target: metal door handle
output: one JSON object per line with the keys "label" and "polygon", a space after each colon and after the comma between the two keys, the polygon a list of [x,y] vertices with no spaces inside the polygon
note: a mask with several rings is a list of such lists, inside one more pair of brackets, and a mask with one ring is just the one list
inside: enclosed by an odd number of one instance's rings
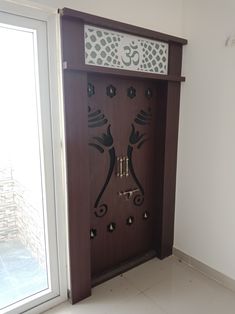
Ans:
{"label": "metal door handle", "polygon": [[129,161],[128,157],[117,157],[117,176],[121,178],[124,176],[127,177],[129,176]]}
{"label": "metal door handle", "polygon": [[121,178],[123,177],[123,157],[117,157],[117,176]]}
{"label": "metal door handle", "polygon": [[131,198],[134,193],[139,191],[139,189],[133,189],[131,190],[118,192],[118,194],[120,197],[123,196],[128,200]]}
{"label": "metal door handle", "polygon": [[129,161],[128,157],[125,157],[125,176],[128,177],[129,175]]}
{"label": "metal door handle", "polygon": [[117,176],[120,177],[120,157],[117,157]]}
{"label": "metal door handle", "polygon": [[123,158],[122,156],[119,160],[119,164],[120,176],[122,178],[124,174],[123,173]]}

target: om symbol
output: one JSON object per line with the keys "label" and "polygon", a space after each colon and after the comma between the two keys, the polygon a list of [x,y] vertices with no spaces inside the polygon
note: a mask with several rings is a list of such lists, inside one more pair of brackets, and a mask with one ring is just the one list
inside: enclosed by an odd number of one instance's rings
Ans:
{"label": "om symbol", "polygon": [[140,60],[140,55],[138,51],[138,47],[137,43],[136,46],[133,41],[129,44],[131,45],[126,45],[123,47],[124,53],[123,51],[123,56],[121,58],[123,63],[127,66],[133,65],[137,66],[139,64]]}

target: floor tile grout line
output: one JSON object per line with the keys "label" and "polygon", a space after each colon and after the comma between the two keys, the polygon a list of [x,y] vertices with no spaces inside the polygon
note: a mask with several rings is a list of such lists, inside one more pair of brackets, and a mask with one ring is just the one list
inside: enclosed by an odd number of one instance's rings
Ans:
{"label": "floor tile grout line", "polygon": [[163,308],[162,307],[158,302],[156,299],[150,297],[143,292],[142,294],[151,302],[159,308],[163,313],[164,314],[172,314],[174,313],[170,313]]}
{"label": "floor tile grout line", "polygon": [[186,261],[175,255],[173,255],[180,263],[186,266],[192,270],[196,272],[201,274],[204,277],[215,282],[216,283],[220,286],[234,293],[235,291],[232,289],[228,287],[221,281],[217,279],[212,276],[211,276],[205,272],[199,269],[195,266],[191,264],[186,262]]}
{"label": "floor tile grout line", "polygon": [[142,290],[140,289],[126,278],[126,277],[123,276],[122,278],[130,285],[136,289],[141,293],[142,293]]}
{"label": "floor tile grout line", "polygon": [[149,297],[143,292],[141,292],[141,296],[142,294],[146,299],[147,300],[154,306],[157,306],[163,313],[161,314],[170,314],[164,310],[166,309],[163,309],[159,303],[158,303],[153,299]]}
{"label": "floor tile grout line", "polygon": [[[165,279],[162,279],[156,282],[147,288],[143,289],[142,289],[137,286],[129,279],[125,277],[125,272],[123,275],[123,279],[124,277],[128,282],[130,284],[140,291],[141,292],[143,293],[150,289],[151,289],[157,285],[158,285],[165,281]],[[171,255],[173,256],[168,257],[170,258],[174,258],[176,260],[173,262],[178,262],[176,263],[180,265],[180,263],[175,256]]]}

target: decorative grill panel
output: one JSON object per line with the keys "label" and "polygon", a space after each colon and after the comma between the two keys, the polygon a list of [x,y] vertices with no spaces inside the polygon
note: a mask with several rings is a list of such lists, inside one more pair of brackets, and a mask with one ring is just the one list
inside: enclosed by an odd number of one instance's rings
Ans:
{"label": "decorative grill panel", "polygon": [[167,75],[168,57],[168,44],[163,42],[157,41],[122,33],[87,25],[84,26],[85,42],[85,62],[87,65],[91,65],[137,71],[155,73]]}

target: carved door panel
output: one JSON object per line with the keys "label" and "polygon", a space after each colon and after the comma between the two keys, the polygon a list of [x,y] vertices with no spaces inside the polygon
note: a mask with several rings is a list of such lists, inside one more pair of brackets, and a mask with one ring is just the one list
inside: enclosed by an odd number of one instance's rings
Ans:
{"label": "carved door panel", "polygon": [[157,105],[156,83],[149,80],[143,80],[91,74],[88,77],[88,112],[90,180],[91,201],[90,205],[91,211],[91,255],[92,275],[95,276],[114,267],[127,260],[141,255],[154,248],[154,239],[156,231],[156,186],[155,181],[156,175],[156,127]]}

